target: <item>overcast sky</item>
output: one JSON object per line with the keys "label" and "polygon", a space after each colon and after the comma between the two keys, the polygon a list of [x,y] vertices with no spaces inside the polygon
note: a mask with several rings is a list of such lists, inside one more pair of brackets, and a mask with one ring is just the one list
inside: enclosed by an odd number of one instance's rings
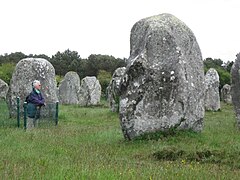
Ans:
{"label": "overcast sky", "polygon": [[240,0],[132,0],[34,0],[0,0],[0,18],[1,22],[0,35],[0,54],[15,52],[22,52],[25,54],[45,54],[49,56],[55,55],[57,51],[62,52],[67,49],[73,51],[77,51],[82,58],[86,58],[91,54],[112,55],[117,58],[129,58],[130,46],[130,31],[135,22],[143,18],[163,13],[168,13],[172,14],[181,20],[192,30],[196,37],[202,52],[203,58],[219,58],[225,61],[234,61],[237,53],[240,52]]}

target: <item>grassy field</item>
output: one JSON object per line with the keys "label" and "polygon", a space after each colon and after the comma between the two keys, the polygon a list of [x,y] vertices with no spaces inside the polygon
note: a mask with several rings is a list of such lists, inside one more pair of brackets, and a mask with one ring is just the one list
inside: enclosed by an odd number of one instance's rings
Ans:
{"label": "grassy field", "polygon": [[205,126],[202,133],[184,132],[171,132],[163,134],[157,133],[142,137],[132,141],[128,141],[124,140],[119,123],[118,114],[110,112],[105,106],[86,108],[82,108],[75,106],[59,106],[59,122],[58,126],[54,126],[42,127],[31,130],[24,131],[21,124],[21,128],[16,128],[16,120],[6,119],[7,108],[1,101],[0,106],[1,113],[0,118],[0,179],[112,179],[210,179],[239,179],[240,173],[240,133],[235,126],[235,119],[232,106],[224,104],[222,104],[222,110],[218,112],[206,112],[205,119]]}

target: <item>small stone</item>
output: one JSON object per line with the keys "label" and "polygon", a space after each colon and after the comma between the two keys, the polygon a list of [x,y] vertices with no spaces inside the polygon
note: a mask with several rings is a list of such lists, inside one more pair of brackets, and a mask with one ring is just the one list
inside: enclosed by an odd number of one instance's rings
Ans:
{"label": "small stone", "polygon": [[6,96],[9,88],[8,84],[1,79],[0,80],[0,99],[6,99]]}
{"label": "small stone", "polygon": [[214,68],[210,68],[207,72],[205,76],[205,109],[211,111],[216,111],[220,109],[220,103],[219,86],[219,76],[217,72]]}

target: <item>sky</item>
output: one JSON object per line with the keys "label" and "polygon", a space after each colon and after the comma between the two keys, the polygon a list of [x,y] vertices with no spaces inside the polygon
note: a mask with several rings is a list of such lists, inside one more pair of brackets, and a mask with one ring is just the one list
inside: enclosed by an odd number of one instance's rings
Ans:
{"label": "sky", "polygon": [[112,55],[117,58],[128,58],[130,54],[130,32],[133,25],[138,21],[147,17],[164,13],[169,13],[175,16],[182,21],[193,31],[202,52],[203,59],[210,57],[214,59],[221,58],[224,62],[236,60],[236,54],[240,52],[240,0],[131,0],[0,0],[0,21],[1,25],[0,32],[0,54],[16,52],[21,52],[25,54],[45,54],[49,56],[55,55],[58,51],[62,52],[68,49],[72,51],[77,51],[82,58],[86,58],[92,54]]}

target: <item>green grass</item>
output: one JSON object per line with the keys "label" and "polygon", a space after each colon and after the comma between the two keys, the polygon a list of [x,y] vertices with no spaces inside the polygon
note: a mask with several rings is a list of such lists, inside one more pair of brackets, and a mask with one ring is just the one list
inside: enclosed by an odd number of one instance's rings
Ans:
{"label": "green grass", "polygon": [[216,112],[206,112],[204,129],[202,133],[186,132],[178,132],[170,133],[170,135],[158,133],[131,141],[124,140],[121,130],[117,113],[110,112],[106,105],[96,107],[86,108],[75,106],[66,106],[60,105],[59,110],[59,122],[58,126],[41,127],[31,130],[24,131],[23,128],[17,128],[15,124],[15,120],[7,120],[7,109],[4,103],[0,102],[0,109],[1,111],[0,120],[2,124],[0,127],[0,179],[112,179],[222,179],[238,179],[240,174],[240,133],[235,126],[235,119],[232,106],[224,104],[222,104],[222,111]]}

